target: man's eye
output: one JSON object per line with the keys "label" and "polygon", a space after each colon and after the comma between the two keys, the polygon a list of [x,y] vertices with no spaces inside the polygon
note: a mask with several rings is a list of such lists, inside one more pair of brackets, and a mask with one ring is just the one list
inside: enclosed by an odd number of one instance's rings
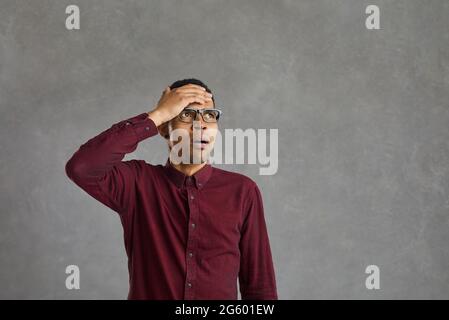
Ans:
{"label": "man's eye", "polygon": [[188,118],[192,116],[191,112],[185,111],[186,112],[182,112],[181,115],[182,118]]}
{"label": "man's eye", "polygon": [[215,113],[211,112],[207,112],[204,114],[205,118],[210,119],[214,119],[216,118]]}

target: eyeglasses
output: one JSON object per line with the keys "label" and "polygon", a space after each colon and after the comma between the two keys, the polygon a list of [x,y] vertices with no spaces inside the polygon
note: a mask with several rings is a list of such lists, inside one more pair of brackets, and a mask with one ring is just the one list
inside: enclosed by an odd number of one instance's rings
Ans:
{"label": "eyeglasses", "polygon": [[185,108],[178,116],[177,118],[181,121],[187,123],[192,123],[196,118],[197,114],[201,114],[203,121],[207,123],[217,123],[218,119],[219,119],[222,112],[221,110],[213,108],[214,109],[201,109]]}

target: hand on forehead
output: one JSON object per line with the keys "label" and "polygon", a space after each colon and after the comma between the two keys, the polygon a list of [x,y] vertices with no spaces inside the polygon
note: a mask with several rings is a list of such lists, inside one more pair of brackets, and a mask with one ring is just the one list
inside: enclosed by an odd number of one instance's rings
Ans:
{"label": "hand on forehead", "polygon": [[199,109],[207,109],[214,108],[213,102],[209,102],[204,104],[200,104],[195,102],[188,105],[187,106],[188,108]]}

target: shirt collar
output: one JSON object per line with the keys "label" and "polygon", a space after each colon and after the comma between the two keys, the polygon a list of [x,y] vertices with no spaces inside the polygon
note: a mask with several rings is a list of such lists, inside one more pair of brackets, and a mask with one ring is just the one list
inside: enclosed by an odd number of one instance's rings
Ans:
{"label": "shirt collar", "polygon": [[[183,186],[189,178],[190,177],[175,168],[170,161],[170,158],[168,158],[164,166],[164,170],[173,183],[179,188]],[[199,189],[203,188],[208,181],[211,175],[213,169],[210,163],[208,161],[202,168],[193,175],[189,179],[193,179],[196,186]]]}

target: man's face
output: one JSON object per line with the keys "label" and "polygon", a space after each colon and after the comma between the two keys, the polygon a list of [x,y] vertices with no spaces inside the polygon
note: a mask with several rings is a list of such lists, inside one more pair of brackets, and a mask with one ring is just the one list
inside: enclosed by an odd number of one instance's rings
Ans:
{"label": "man's face", "polygon": [[[206,162],[214,146],[218,128],[218,123],[205,122],[200,114],[197,114],[195,121],[191,123],[187,123],[180,120],[176,117],[168,122],[168,131],[171,138],[173,130],[183,130],[183,136],[189,136],[189,141],[185,143],[189,143],[190,155],[190,163],[194,163],[194,159],[200,159],[201,163]],[[193,109],[210,109],[214,108],[213,101],[209,101],[204,104],[193,103],[187,106]],[[175,144],[183,142],[182,140],[176,141],[169,140],[170,151]]]}

